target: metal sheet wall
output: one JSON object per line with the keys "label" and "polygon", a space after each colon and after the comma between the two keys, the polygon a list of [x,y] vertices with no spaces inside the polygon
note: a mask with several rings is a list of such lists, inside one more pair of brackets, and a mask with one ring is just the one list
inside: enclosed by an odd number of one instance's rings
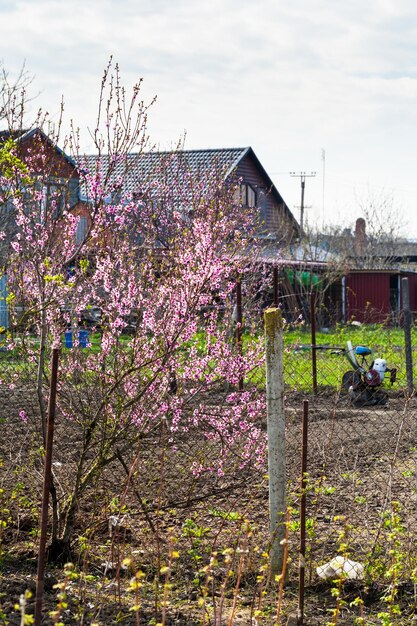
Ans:
{"label": "metal sheet wall", "polygon": [[347,320],[353,319],[366,323],[385,323],[390,316],[390,273],[371,273],[363,272],[355,274],[348,274],[346,281],[346,308]]}

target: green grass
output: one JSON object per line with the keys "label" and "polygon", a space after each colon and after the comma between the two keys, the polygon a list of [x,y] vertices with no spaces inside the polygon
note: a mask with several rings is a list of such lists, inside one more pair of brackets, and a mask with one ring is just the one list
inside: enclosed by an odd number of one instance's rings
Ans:
{"label": "green grass", "polygon": [[[397,381],[393,387],[398,389],[406,386],[404,335],[403,329],[389,329],[373,325],[358,328],[346,326],[337,328],[328,333],[316,333],[316,345],[339,347],[346,347],[346,343],[349,339],[354,346],[362,345],[371,348],[373,352],[368,359],[369,364],[375,358],[385,358],[389,368],[397,367]],[[284,358],[285,382],[293,388],[299,388],[303,390],[310,390],[312,385],[311,349],[307,348],[311,343],[311,336],[309,332],[301,329],[284,332],[284,340],[286,349]],[[317,350],[317,381],[319,386],[339,389],[343,373],[351,368],[345,356],[332,354],[330,350]],[[412,340],[415,375],[417,374],[417,327],[412,329]],[[391,385],[387,381],[386,386]]]}
{"label": "green grass", "polygon": [[[373,325],[358,327],[340,326],[327,333],[317,332],[316,337],[316,344],[320,346],[345,347],[347,340],[351,340],[354,346],[363,345],[372,349],[373,353],[369,360],[379,357],[387,360],[388,366],[397,368],[397,380],[393,389],[400,389],[406,386],[404,334],[402,329],[391,329]],[[308,329],[301,326],[297,330],[284,330],[284,369],[286,385],[291,389],[310,392],[312,389],[312,362],[311,335]],[[330,350],[317,350],[317,381],[320,388],[340,389],[342,374],[351,368],[345,356],[334,354]],[[20,347],[10,351],[0,351],[0,362],[5,367],[13,369],[18,372],[24,367]],[[202,353],[206,351],[206,334],[200,330],[193,340],[184,344],[184,352],[192,345]],[[250,373],[247,381],[260,386],[265,385],[265,368],[258,368]],[[89,336],[90,346],[82,351],[96,354],[100,351],[101,337],[99,333],[94,333]],[[246,332],[243,336],[243,350],[253,342],[263,342],[263,333],[253,335]],[[413,327],[412,340],[415,369],[415,379],[417,382],[417,327]],[[127,345],[131,337],[121,336],[120,342]],[[64,354],[69,351],[63,341],[62,345]],[[36,348],[37,338],[32,338],[33,347]],[[384,385],[389,387],[388,380]]]}

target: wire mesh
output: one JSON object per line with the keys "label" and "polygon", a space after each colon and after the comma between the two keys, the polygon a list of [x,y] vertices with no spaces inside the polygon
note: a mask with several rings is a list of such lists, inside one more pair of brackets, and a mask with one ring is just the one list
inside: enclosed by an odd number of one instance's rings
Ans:
{"label": "wire mesh", "polygon": [[[359,581],[363,585],[360,603],[367,605],[365,615],[390,614],[394,607],[408,624],[414,614],[414,582],[417,552],[415,544],[417,495],[416,488],[417,436],[415,426],[417,404],[414,396],[408,394],[405,367],[404,337],[402,329],[382,326],[365,326],[353,324],[317,333],[316,346],[312,345],[310,329],[291,330],[287,333],[285,363],[288,469],[288,477],[297,511],[299,499],[299,488],[301,436],[300,423],[302,399],[309,399],[309,425],[307,499],[307,581],[314,587],[320,580]],[[386,359],[387,369],[397,369],[395,382],[391,382],[390,371],[385,372],[383,384],[367,385],[366,374],[374,371],[376,359]],[[339,616],[350,623],[359,618],[359,612],[350,612],[345,601]],[[313,353],[315,349],[317,365],[317,390],[313,389]],[[348,360],[350,343],[356,357],[359,369]],[[337,601],[326,599],[324,605],[336,607]],[[343,597],[336,584],[335,597]],[[364,591],[365,587],[373,589],[373,595]]]}
{"label": "wire mesh", "polygon": [[[202,597],[213,624],[230,615],[235,597],[239,596],[240,623],[277,623],[277,585],[267,575],[269,542],[267,461],[265,453],[266,425],[265,370],[262,358],[238,369],[234,384],[215,372],[214,363],[207,362],[206,378],[213,375],[210,386],[176,376],[176,388],[167,380],[164,388],[165,416],[144,432],[127,420],[114,426],[111,412],[103,414],[87,449],[83,448],[106,391],[88,368],[88,357],[100,342],[95,338],[86,349],[63,347],[53,468],[60,510],[65,510],[79,469],[80,454],[85,454],[85,472],[97,473],[80,494],[81,505],[76,514],[73,546],[86,567],[99,571],[107,581],[127,557],[145,571],[145,581],[151,590],[158,565],[167,561],[172,540],[179,552],[170,584],[190,602],[201,608]],[[313,390],[311,333],[306,325],[296,320],[284,330],[284,363],[288,510],[287,527],[289,552],[288,585],[284,592],[279,624],[297,609],[301,452],[301,417],[303,400],[309,401],[309,427],[306,486],[306,579],[305,606],[306,624],[323,624],[333,610],[338,610],[337,623],[353,624],[362,614],[377,625],[379,613],[394,611],[397,604],[404,623],[412,619],[417,561],[415,544],[417,436],[415,430],[416,399],[407,393],[402,329],[375,327],[344,326],[316,333],[317,389]],[[39,407],[39,374],[36,362],[22,356],[18,349],[0,353],[3,404],[1,453],[3,461],[2,488],[20,496],[13,497],[4,542],[36,536],[42,473],[42,432]],[[389,372],[375,391],[382,395],[360,401],[343,381],[344,374],[352,369],[344,351],[348,342],[372,349],[368,364],[375,358],[385,358],[389,368],[397,368],[397,379],[391,386]],[[238,342],[232,304],[223,307],[222,316],[229,326],[229,340],[243,359],[254,346],[262,353],[263,334],[260,316],[249,318]],[[233,436],[230,414],[234,411],[253,426],[240,437]],[[141,397],[143,414],[155,415],[155,394]],[[179,402],[188,427],[172,432]],[[79,363],[78,375],[66,376],[67,363],[76,353]],[[43,401],[47,400],[49,369],[48,363],[40,379]],[[192,624],[202,621],[203,612],[199,607],[190,619]],[[228,555],[233,554],[233,574],[229,574]],[[144,600],[144,611],[151,615],[151,601]],[[98,472],[97,459],[105,459]],[[256,407],[252,415],[247,414],[248,407]]]}

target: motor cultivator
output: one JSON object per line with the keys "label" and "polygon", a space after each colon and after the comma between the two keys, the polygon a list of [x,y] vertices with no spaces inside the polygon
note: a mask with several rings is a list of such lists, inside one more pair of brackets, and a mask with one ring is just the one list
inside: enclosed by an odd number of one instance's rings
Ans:
{"label": "motor cultivator", "polygon": [[361,346],[353,347],[351,341],[347,341],[347,348],[343,348],[336,352],[344,354],[351,365],[351,369],[344,373],[342,380],[342,387],[347,390],[352,404],[357,407],[370,406],[382,406],[387,404],[388,400],[388,393],[381,387],[386,379],[386,373],[390,374],[389,379],[392,386],[396,379],[396,368],[389,368],[385,359],[379,358],[373,359],[369,366],[367,358],[370,358],[372,351],[369,347]]}

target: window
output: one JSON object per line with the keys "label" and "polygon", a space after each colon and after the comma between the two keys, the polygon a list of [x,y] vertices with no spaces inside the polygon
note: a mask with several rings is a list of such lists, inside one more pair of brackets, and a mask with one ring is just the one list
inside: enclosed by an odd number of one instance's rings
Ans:
{"label": "window", "polygon": [[242,205],[250,207],[256,207],[256,193],[254,189],[249,183],[245,183],[240,185],[240,201]]}
{"label": "window", "polygon": [[54,219],[61,217],[67,201],[67,186],[59,179],[52,179],[47,181],[42,185],[41,198],[39,202],[39,216],[40,222],[43,226],[49,214]]}
{"label": "window", "polygon": [[46,202],[48,207],[50,207],[51,212],[54,219],[61,217],[66,205],[67,200],[68,190],[66,185],[58,182],[52,182],[46,184]]}
{"label": "window", "polygon": [[80,216],[79,219],[75,235],[75,240],[77,245],[79,245],[84,242],[85,238],[86,238],[87,232],[88,222],[87,217],[83,216]]}

